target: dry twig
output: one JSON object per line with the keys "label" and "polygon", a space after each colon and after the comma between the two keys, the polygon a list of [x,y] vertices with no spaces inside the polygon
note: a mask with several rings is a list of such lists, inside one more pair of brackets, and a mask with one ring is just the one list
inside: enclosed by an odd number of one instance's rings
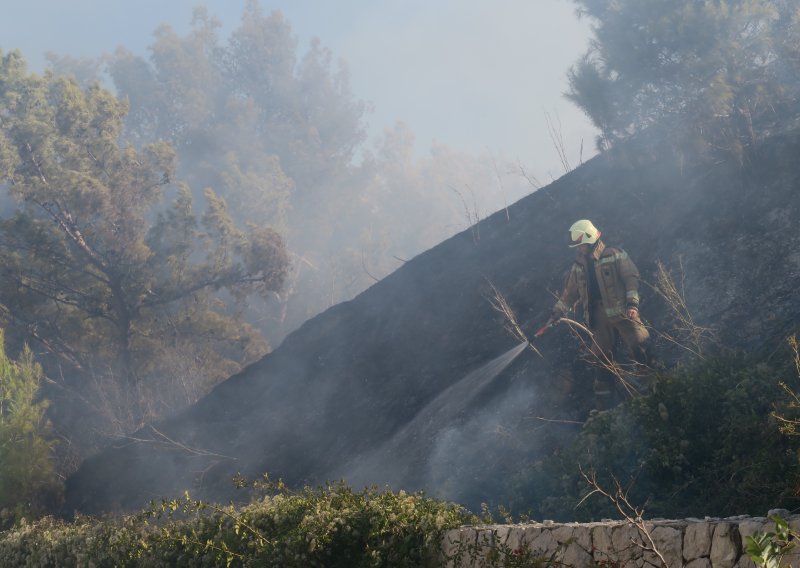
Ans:
{"label": "dry twig", "polygon": [[496,288],[492,282],[487,280],[492,292],[492,297],[487,298],[494,309],[503,315],[505,322],[504,328],[514,337],[519,341],[527,343],[528,347],[542,358],[543,356],[541,353],[529,340],[518,322],[514,312],[500,291]]}
{"label": "dry twig", "polygon": [[657,265],[656,281],[655,285],[645,282],[657,295],[663,299],[672,312],[674,320],[673,328],[675,335],[648,326],[648,329],[666,341],[691,353],[701,359],[705,359],[703,354],[704,348],[708,343],[718,344],[719,340],[713,329],[700,326],[694,321],[685,299],[685,275],[681,259],[679,257],[680,286],[676,285],[669,270],[659,261]]}
{"label": "dry twig", "polygon": [[572,169],[568,159],[562,129],[561,121],[557,113],[555,118],[557,125],[554,122],[549,113],[545,112],[545,116],[548,132],[552,143],[558,155],[565,173],[569,173]]}
{"label": "dry twig", "polygon": [[448,184],[448,188],[454,192],[459,198],[462,204],[467,223],[471,233],[474,243],[477,244],[480,239],[480,227],[479,222],[481,218],[474,193],[469,185],[464,186],[469,192],[472,199],[472,204],[469,206],[463,194],[455,187]]}
{"label": "dry twig", "polygon": [[155,444],[174,448],[187,453],[194,455],[220,458],[224,460],[232,460],[236,462],[237,458],[216,453],[206,450],[189,447],[169,437],[151,425],[149,427],[159,439],[150,439],[138,438],[131,436],[122,437],[133,442]]}
{"label": "dry twig", "polygon": [[[618,379],[627,393],[631,396],[642,394],[637,387],[628,380],[625,372],[621,366],[611,357],[602,350],[597,343],[593,332],[586,326],[574,320],[567,318],[560,318],[558,323],[563,323],[569,326],[571,332],[581,343],[584,350],[587,354],[589,363],[601,368],[608,372]],[[628,372],[629,375],[635,376],[636,372]]]}
{"label": "dry twig", "polygon": [[632,540],[632,544],[657,556],[665,568],[670,568],[662,553],[658,549],[648,528],[643,518],[644,508],[638,508],[631,503],[628,497],[628,490],[623,487],[615,477],[613,480],[615,487],[613,494],[603,489],[597,480],[596,474],[593,470],[587,474],[580,466],[580,473],[592,490],[577,504],[580,505],[593,494],[600,494],[611,502],[626,522],[638,529],[645,543],[640,543]]}

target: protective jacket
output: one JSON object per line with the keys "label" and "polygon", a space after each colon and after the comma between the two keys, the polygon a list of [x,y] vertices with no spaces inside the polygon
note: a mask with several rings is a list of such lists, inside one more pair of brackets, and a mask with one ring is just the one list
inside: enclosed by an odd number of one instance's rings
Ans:
{"label": "protective jacket", "polygon": [[638,307],[639,303],[638,285],[640,276],[637,268],[624,250],[606,246],[599,240],[593,249],[592,256],[597,283],[601,298],[590,298],[588,277],[589,261],[584,257],[578,256],[567,277],[563,292],[553,310],[553,318],[557,319],[566,315],[579,299],[583,307],[584,317],[588,320],[590,312],[590,302],[601,301],[607,316],[612,323],[625,318],[626,308]]}

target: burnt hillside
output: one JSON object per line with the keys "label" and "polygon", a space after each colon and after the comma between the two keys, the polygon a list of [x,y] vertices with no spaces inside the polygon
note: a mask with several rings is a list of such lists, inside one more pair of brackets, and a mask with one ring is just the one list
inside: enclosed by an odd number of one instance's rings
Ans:
{"label": "burnt hillside", "polygon": [[[726,344],[748,349],[771,349],[800,323],[800,231],[800,170],[795,163],[800,150],[800,134],[795,131],[764,142],[753,159],[742,165],[731,160],[678,158],[671,150],[641,142],[596,158],[543,189],[417,257],[351,301],[336,306],[304,324],[268,356],[225,382],[186,412],[141,431],[88,460],[67,483],[67,510],[91,512],[142,507],[150,499],[190,489],[193,495],[224,499],[232,496],[231,478],[237,471],[251,477],[266,471],[291,483],[318,483],[343,476],[354,483],[391,483],[394,488],[426,488],[433,494],[469,504],[492,499],[492,482],[573,434],[576,427],[536,418],[583,420],[591,383],[573,363],[577,349],[566,331],[558,328],[537,343],[543,359],[526,350],[502,372],[469,389],[453,386],[515,345],[489,301],[489,280],[503,293],[529,331],[544,323],[571,259],[566,230],[575,219],[590,217],[603,232],[606,243],[626,249],[639,266],[644,280],[652,282],[657,261],[674,268],[682,264],[687,302],[698,324],[715,326]],[[642,313],[656,328],[669,326],[668,310],[644,284]]]}

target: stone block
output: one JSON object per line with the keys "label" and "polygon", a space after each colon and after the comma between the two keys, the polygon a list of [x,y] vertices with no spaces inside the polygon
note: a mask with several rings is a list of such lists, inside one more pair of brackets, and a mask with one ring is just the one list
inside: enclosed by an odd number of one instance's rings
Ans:
{"label": "stone block", "polygon": [[613,557],[614,552],[611,537],[611,526],[599,525],[591,528],[592,546],[592,551],[593,559],[598,563],[606,561]]}
{"label": "stone block", "polygon": [[591,528],[584,525],[575,524],[571,525],[565,525],[553,531],[553,535],[560,544],[565,544],[575,543],[586,551],[590,551],[592,547]]}
{"label": "stone block", "polygon": [[759,518],[757,519],[752,519],[740,522],[738,525],[741,545],[741,550],[744,551],[746,547],[746,538],[754,536],[757,533],[764,533],[774,531],[774,523],[763,518]]}
{"label": "stone block", "polygon": [[685,568],[712,568],[710,560],[706,556],[701,558],[697,558],[685,564]]}
{"label": "stone block", "polygon": [[736,568],[758,568],[756,564],[747,556],[744,552],[740,557],[736,565]]}
{"label": "stone block", "polygon": [[[788,524],[791,531],[797,534],[800,534],[800,517],[796,516],[788,519]],[[774,530],[774,522],[768,520],[768,523],[770,523],[771,530]]]}
{"label": "stone block", "polygon": [[[656,549],[660,552],[669,566],[681,566],[683,563],[682,551],[683,545],[683,535],[681,531],[676,528],[665,526],[658,526],[649,530]],[[645,554],[645,559],[650,559],[649,555]],[[650,553],[650,556],[655,557],[656,555]]]}
{"label": "stone block", "polygon": [[642,558],[642,549],[640,545],[644,544],[639,529],[631,524],[625,523],[614,527],[611,532],[612,550],[615,556],[620,562],[625,563],[638,560]]}
{"label": "stone block", "polygon": [[500,525],[492,527],[494,534],[495,545],[505,545],[508,537],[511,530],[511,525]]}
{"label": "stone block", "polygon": [[528,548],[537,555],[548,556],[553,553],[558,549],[558,542],[554,537],[551,530],[543,529],[540,534],[530,541]]}
{"label": "stone block", "polygon": [[701,521],[689,523],[685,529],[683,545],[683,559],[688,562],[700,558],[710,556],[713,533],[713,524]]}
{"label": "stone block", "polygon": [[441,563],[448,568],[458,568],[470,566],[469,551],[473,549],[476,543],[477,531],[474,527],[463,527],[458,529],[452,529],[445,532],[442,540],[440,556]]}
{"label": "stone block", "polygon": [[567,545],[560,558],[561,565],[573,568],[590,568],[595,566],[593,557],[588,550],[583,548],[577,542],[573,542]]}
{"label": "stone block", "polygon": [[506,545],[512,550],[522,548],[526,546],[528,541],[526,537],[527,536],[526,527],[524,526],[515,525],[510,528],[506,541]]}
{"label": "stone block", "polygon": [[783,557],[781,565],[786,566],[800,567],[800,551],[796,547],[788,554]]}
{"label": "stone block", "polygon": [[783,519],[786,520],[790,519],[791,513],[789,510],[781,508],[775,508],[777,509],[772,509],[768,511],[767,516],[768,517],[778,516]]}
{"label": "stone block", "polygon": [[712,541],[710,557],[713,568],[733,568],[737,562],[741,553],[741,544],[737,527],[728,522],[722,522],[717,524],[714,530]]}
{"label": "stone block", "polygon": [[558,543],[562,544],[567,542],[573,539],[575,534],[575,527],[567,525],[563,525],[556,528],[551,531],[553,536]]}

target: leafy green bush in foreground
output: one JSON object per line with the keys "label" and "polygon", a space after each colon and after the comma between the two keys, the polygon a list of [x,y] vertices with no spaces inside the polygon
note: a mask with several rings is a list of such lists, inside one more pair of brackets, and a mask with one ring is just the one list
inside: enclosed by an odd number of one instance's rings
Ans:
{"label": "leafy green bush in foreground", "polygon": [[459,506],[430,499],[421,494],[382,492],[372,489],[356,492],[342,484],[292,493],[283,489],[243,507],[219,506],[185,498],[164,502],[138,515],[116,520],[98,521],[85,518],[69,523],[47,518],[0,534],[0,566],[149,566],[262,566],[267,567],[318,566],[333,567],[424,566],[445,530],[477,520]]}

